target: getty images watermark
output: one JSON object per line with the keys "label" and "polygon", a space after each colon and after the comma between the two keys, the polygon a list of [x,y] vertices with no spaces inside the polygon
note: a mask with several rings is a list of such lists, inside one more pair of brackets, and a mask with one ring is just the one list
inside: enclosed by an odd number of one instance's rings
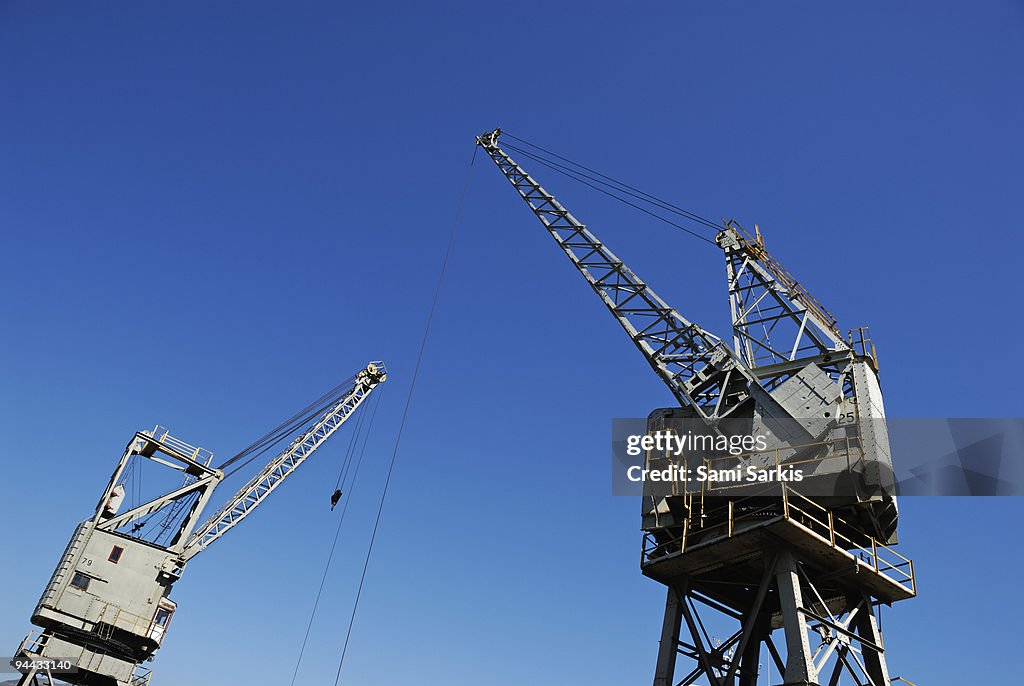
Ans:
{"label": "getty images watermark", "polygon": [[626,456],[636,458],[652,453],[667,458],[655,468],[640,463],[629,465],[626,470],[626,478],[633,483],[649,481],[693,483],[691,482],[740,483],[799,482],[805,478],[802,467],[780,464],[768,466],[756,464],[741,464],[731,467],[716,467],[711,460],[693,464],[684,461],[684,456],[694,454],[705,456],[718,455],[740,456],[762,454],[769,451],[771,436],[766,434],[749,434],[727,435],[688,431],[682,434],[666,430],[656,430],[650,433],[626,435]]}
{"label": "getty images watermark", "polygon": [[713,428],[700,419],[658,411],[650,418],[614,419],[612,427],[612,491],[614,495],[640,495],[654,487],[655,491],[716,493],[731,496],[758,486],[786,484],[809,496],[845,496],[884,493],[902,496],[927,495],[986,496],[1024,495],[1024,419],[869,419],[848,417],[799,420],[742,419],[722,421]]}

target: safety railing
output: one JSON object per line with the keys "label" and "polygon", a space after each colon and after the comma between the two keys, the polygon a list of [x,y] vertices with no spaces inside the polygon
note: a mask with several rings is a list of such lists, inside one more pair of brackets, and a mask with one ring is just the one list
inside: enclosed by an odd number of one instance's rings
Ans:
{"label": "safety railing", "polygon": [[135,673],[131,678],[129,682],[131,686],[148,686],[152,676],[152,671],[148,668],[141,666],[136,667]]}
{"label": "safety railing", "polygon": [[877,351],[870,337],[869,331],[868,327],[859,327],[848,331],[848,340],[851,347],[859,356],[868,358],[871,362],[876,371],[878,367]]}
{"label": "safety railing", "polygon": [[829,510],[802,495],[787,485],[783,485],[783,504],[785,517],[825,539],[834,547],[848,552],[856,557],[859,564],[864,564],[885,577],[909,590],[912,594],[916,594],[916,581],[913,568],[913,562],[889,547],[868,536],[862,537],[869,542],[866,546],[850,538],[841,532],[857,529],[843,519],[835,515]]}
{"label": "safety railing", "polygon": [[116,628],[136,635],[147,636],[152,624],[152,617],[145,617],[128,611],[110,604],[105,604],[95,622],[99,625],[103,625],[104,629],[98,629],[98,633],[107,638],[111,637]]}
{"label": "safety railing", "polygon": [[162,426],[158,425],[150,432],[145,432],[159,443],[169,448],[173,451],[190,458],[207,466],[212,462],[213,456],[212,451],[191,445],[170,435],[168,429]]}
{"label": "safety railing", "polygon": [[[39,630],[32,630],[22,641],[15,654],[17,656],[42,656],[46,645],[47,634]],[[77,655],[69,654],[64,654],[60,655],[61,662],[67,661],[76,669],[82,662],[86,652],[84,646]],[[42,671],[40,673],[46,673],[52,683],[54,683],[52,674]]]}
{"label": "safety railing", "polygon": [[[641,552],[641,566],[660,559],[685,553],[697,543],[703,544],[730,538],[746,530],[763,526],[775,520],[784,520],[801,527],[837,550],[841,550],[855,559],[858,565],[863,565],[916,595],[916,580],[912,561],[874,538],[864,534],[857,542],[844,533],[858,529],[822,506],[800,494],[785,483],[779,483],[755,496],[727,501],[723,506],[684,520],[680,535],[661,541],[651,532],[645,532]],[[691,524],[693,520],[710,522],[697,528]],[[778,496],[765,503],[765,495]]]}
{"label": "safety railing", "polygon": [[39,654],[45,643],[43,639],[45,635],[42,631],[36,630],[32,630],[22,641],[15,654],[19,655],[24,653]]}

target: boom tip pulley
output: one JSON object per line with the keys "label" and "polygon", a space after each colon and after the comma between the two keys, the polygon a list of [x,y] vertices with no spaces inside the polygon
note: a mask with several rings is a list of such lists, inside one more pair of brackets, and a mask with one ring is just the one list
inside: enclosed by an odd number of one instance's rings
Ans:
{"label": "boom tip pulley", "polygon": [[498,145],[498,139],[502,133],[502,131],[499,126],[492,131],[483,133],[476,138],[476,143],[485,148],[496,148]]}

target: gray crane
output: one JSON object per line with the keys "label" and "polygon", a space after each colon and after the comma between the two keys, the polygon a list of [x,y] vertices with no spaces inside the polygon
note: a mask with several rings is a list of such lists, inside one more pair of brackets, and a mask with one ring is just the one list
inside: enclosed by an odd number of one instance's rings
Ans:
{"label": "gray crane", "polygon": [[[833,685],[845,670],[861,683],[888,685],[887,666],[873,607],[916,595],[912,563],[887,546],[896,542],[897,508],[876,354],[863,328],[844,339],[833,316],[766,250],[759,229],[752,236],[733,220],[718,225],[714,242],[724,252],[732,326],[732,346],[686,317],[663,300],[579,220],[512,159],[500,144],[500,128],[476,139],[671,392],[679,406],[653,410],[647,419],[647,432],[682,435],[696,427],[714,436],[766,436],[766,448],[735,454],[696,450],[676,457],[647,450],[644,466],[653,470],[715,464],[737,469],[798,465],[807,476],[798,487],[783,482],[770,484],[644,481],[642,504],[642,573],[669,587],[654,686],[672,686],[680,655],[696,663],[679,684],[687,686],[702,678],[716,686],[756,686],[763,643],[787,684],[813,685],[829,663]],[[696,610],[700,605],[740,624],[731,638],[713,645]],[[772,631],[784,629],[786,656],[773,644]],[[564,157],[547,166],[563,170]]]}
{"label": "gray crane", "polygon": [[[177,604],[168,597],[173,586],[181,577],[188,561],[245,519],[338,429],[352,416],[379,384],[386,380],[386,370],[382,362],[371,362],[337,390],[326,409],[316,407],[302,432],[211,516],[200,524],[202,514],[225,475],[225,468],[243,456],[239,455],[216,468],[211,465],[213,454],[183,442],[161,428],[136,433],[129,442],[97,504],[94,514],[77,526],[30,619],[42,629],[29,634],[16,652],[15,663],[22,673],[21,686],[35,684],[39,674],[82,686],[146,686],[152,673],[141,664],[153,658],[164,639]],[[138,460],[148,460],[182,475],[182,485],[120,513],[126,497],[124,477]],[[171,529],[165,537],[144,536],[141,524],[159,515]]]}

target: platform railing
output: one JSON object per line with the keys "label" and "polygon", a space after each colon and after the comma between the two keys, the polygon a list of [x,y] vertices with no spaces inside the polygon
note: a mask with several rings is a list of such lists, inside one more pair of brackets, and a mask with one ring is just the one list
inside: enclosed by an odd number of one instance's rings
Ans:
{"label": "platform railing", "polygon": [[[769,492],[730,501],[723,506],[701,515],[700,520],[712,522],[708,526],[692,527],[690,517],[684,521],[681,534],[667,541],[659,542],[652,532],[645,532],[641,552],[641,566],[665,557],[683,554],[693,545],[694,532],[699,530],[701,534],[696,541],[702,544],[730,538],[746,530],[783,520],[800,527],[834,548],[851,556],[858,565],[863,565],[916,595],[916,580],[912,561],[888,546],[865,534],[859,543],[842,532],[858,529],[829,510],[799,493],[784,482],[771,489],[780,499],[765,504],[763,500]],[[754,503],[755,498],[759,499],[758,506],[751,508],[744,503]]]}
{"label": "platform railing", "polygon": [[152,676],[152,671],[148,668],[141,666],[136,666],[136,673],[131,678],[130,682],[131,686],[148,686]]}
{"label": "platform railing", "polygon": [[114,629],[120,629],[136,635],[147,636],[152,624],[152,617],[145,617],[128,611],[110,604],[105,604],[95,622],[105,624],[108,628],[108,633],[112,633]]}
{"label": "platform railing", "polygon": [[161,444],[180,454],[190,458],[207,466],[212,462],[213,455],[212,451],[191,445],[181,440],[170,435],[169,430],[162,426],[158,425],[150,432],[144,432],[151,436],[156,442]]}
{"label": "platform railing", "polygon": [[15,654],[18,655],[23,654],[39,654],[44,645],[43,638],[45,634],[39,630],[32,630],[22,641]]}
{"label": "platform railing", "polygon": [[[46,645],[46,639],[50,636],[41,630],[32,630],[23,640],[15,654],[16,656],[27,655],[42,655]],[[78,654],[74,655],[63,654],[60,656],[61,660],[68,660],[77,668],[82,662],[86,652],[85,647],[82,647]]]}
{"label": "platform railing", "polygon": [[877,351],[870,337],[868,327],[859,327],[848,331],[848,340],[851,347],[857,354],[869,360],[877,372],[878,366]]}
{"label": "platform railing", "polygon": [[913,568],[913,562],[888,546],[879,542],[874,537],[864,536],[870,543],[865,545],[856,541],[845,535],[842,531],[857,530],[852,525],[817,503],[802,495],[787,485],[783,485],[783,505],[786,518],[827,540],[832,546],[854,554],[860,564],[864,564],[916,594],[916,581]]}

